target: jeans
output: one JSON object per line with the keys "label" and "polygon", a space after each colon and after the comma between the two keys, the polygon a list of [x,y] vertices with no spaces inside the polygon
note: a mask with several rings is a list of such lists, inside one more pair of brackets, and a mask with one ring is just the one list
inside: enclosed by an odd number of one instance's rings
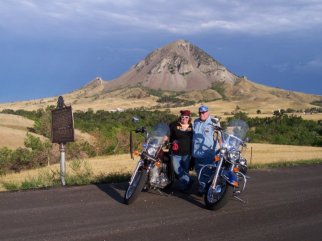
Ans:
{"label": "jeans", "polygon": [[190,181],[189,170],[189,165],[191,157],[190,155],[182,155],[184,156],[176,155],[172,155],[172,160],[174,171],[176,174],[179,180],[180,186],[181,189],[185,189]]}

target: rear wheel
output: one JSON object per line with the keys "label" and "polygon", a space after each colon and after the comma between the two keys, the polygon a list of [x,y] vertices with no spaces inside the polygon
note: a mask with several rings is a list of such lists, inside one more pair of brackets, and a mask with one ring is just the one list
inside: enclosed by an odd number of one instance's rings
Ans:
{"label": "rear wheel", "polygon": [[224,178],[220,177],[219,178],[217,182],[216,188],[214,190],[211,186],[211,182],[206,185],[206,193],[204,197],[205,204],[208,209],[213,210],[217,210],[223,207],[233,195],[233,187],[228,184]]}
{"label": "rear wheel", "polygon": [[141,168],[136,172],[136,173],[133,179],[133,180],[132,184],[129,184],[124,195],[124,203],[127,204],[131,204],[137,197],[142,190],[146,182],[147,178],[147,172],[145,169]]}

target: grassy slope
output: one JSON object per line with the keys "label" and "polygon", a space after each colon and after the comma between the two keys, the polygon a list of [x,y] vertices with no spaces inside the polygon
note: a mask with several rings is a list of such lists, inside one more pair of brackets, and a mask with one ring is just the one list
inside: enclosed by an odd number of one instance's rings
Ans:
{"label": "grassy slope", "polygon": [[[24,140],[28,131],[28,128],[32,128],[33,126],[33,121],[23,117],[14,115],[6,114],[1,114],[0,112],[0,147],[4,147],[5,146],[11,149],[15,149],[19,147],[23,147],[24,145]],[[39,135],[33,134],[34,135],[38,137],[43,141],[45,138]]]}
{"label": "grassy slope", "polygon": [[[34,122],[27,118],[20,116],[8,114],[4,114],[0,113],[0,148],[4,147],[8,147],[10,149],[15,149],[19,147],[24,147],[24,140],[28,131],[28,128],[33,128]],[[94,143],[94,137],[86,133],[83,133],[78,130],[75,130],[75,140],[86,140],[90,143]],[[47,140],[45,137],[32,133],[35,136],[39,137],[43,141]]]}

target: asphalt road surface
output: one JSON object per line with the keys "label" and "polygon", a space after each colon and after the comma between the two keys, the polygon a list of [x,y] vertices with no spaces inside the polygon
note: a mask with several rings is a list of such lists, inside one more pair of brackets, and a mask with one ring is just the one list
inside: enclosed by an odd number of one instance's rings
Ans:
{"label": "asphalt road surface", "polygon": [[70,240],[137,240],[141,241],[146,240],[152,241],[157,240],[181,240],[262,241],[286,240],[291,241],[322,241],[322,165],[311,165],[299,167],[249,171],[251,178],[243,197],[246,203],[242,203],[233,199],[223,208],[217,211],[210,211],[204,208],[203,199],[194,195],[181,194],[174,188],[172,194],[167,196],[154,193],[142,193],[132,205],[127,206],[122,203],[124,191],[126,184],[91,185],[78,187],[65,187],[43,190],[0,193],[0,240],[28,240],[32,241],[41,240],[55,240],[59,241]]}

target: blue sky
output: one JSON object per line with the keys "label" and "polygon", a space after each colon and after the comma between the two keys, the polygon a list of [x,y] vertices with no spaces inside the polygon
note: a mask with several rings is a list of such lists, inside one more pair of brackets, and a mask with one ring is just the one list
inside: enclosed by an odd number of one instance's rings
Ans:
{"label": "blue sky", "polygon": [[80,88],[99,75],[105,80],[111,80],[118,77],[152,51],[178,39],[184,39],[198,46],[237,75],[244,76],[255,82],[284,89],[322,95],[322,0],[249,0],[245,1],[225,0],[168,0],[47,0],[1,0],[0,5],[0,102],[7,102],[33,99],[61,95]]}

